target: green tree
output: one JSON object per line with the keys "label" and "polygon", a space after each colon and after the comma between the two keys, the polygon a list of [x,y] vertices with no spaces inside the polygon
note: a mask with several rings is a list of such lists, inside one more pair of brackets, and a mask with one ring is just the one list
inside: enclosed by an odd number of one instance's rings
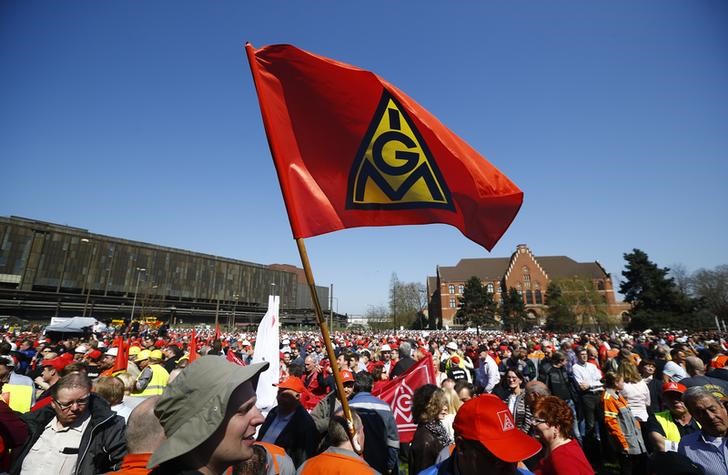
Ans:
{"label": "green tree", "polygon": [[633,330],[642,330],[653,327],[696,328],[704,325],[704,318],[698,316],[694,311],[692,301],[678,290],[672,278],[668,277],[669,268],[660,268],[654,263],[650,261],[646,253],[638,249],[634,249],[631,253],[624,254],[626,267],[622,274],[624,279],[620,285],[620,291],[625,297],[625,301],[632,304],[633,308],[629,328]]}
{"label": "green tree", "polygon": [[500,313],[503,320],[503,324],[512,331],[520,331],[524,328],[526,321],[526,313],[522,295],[514,288],[509,288],[501,301],[500,309]]}
{"label": "green tree", "polygon": [[548,306],[547,313],[546,326],[549,330],[558,331],[567,331],[574,328],[576,321],[576,317],[570,306],[564,297],[560,286],[557,282],[553,281],[549,283],[546,294],[546,302]]}
{"label": "green tree", "polygon": [[595,285],[593,280],[588,278],[575,276],[571,278],[561,279],[555,282],[561,288],[561,297],[565,304],[568,305],[576,318],[575,321],[581,330],[585,326],[589,326],[593,327],[605,325],[607,322],[607,307],[605,299],[599,292]]}
{"label": "green tree", "polygon": [[477,276],[473,276],[468,280],[464,286],[463,291],[460,301],[459,309],[455,316],[455,320],[460,323],[475,326],[478,334],[480,326],[495,323],[495,313],[497,306],[492,295],[482,284],[480,280]]}

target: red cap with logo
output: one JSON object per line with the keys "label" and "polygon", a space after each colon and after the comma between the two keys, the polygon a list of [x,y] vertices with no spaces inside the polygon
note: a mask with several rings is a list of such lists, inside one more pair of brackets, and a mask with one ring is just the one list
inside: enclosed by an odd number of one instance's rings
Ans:
{"label": "red cap with logo", "polygon": [[518,462],[529,458],[541,450],[541,444],[535,439],[527,435],[518,429],[509,409],[501,399],[491,394],[486,394],[472,399],[463,404],[458,411],[453,424],[454,432],[465,439],[479,442],[499,459],[509,463]]}
{"label": "red cap with logo", "polygon": [[277,385],[274,384],[274,386],[277,386],[279,390],[283,389],[287,389],[292,390],[296,392],[301,393],[305,391],[305,387],[301,379],[295,376],[290,376],[281,382]]}
{"label": "red cap with logo", "polygon": [[668,383],[664,383],[662,387],[663,393],[668,391],[675,392],[682,394],[687,390],[687,387],[680,383],[676,382],[666,382]]}
{"label": "red cap with logo", "polygon": [[352,372],[349,370],[344,369],[340,371],[340,374],[342,383],[349,382],[354,382],[355,380]]}

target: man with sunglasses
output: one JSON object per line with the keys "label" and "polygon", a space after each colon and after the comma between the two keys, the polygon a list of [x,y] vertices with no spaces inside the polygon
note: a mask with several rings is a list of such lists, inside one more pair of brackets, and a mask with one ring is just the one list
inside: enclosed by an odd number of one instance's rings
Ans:
{"label": "man with sunglasses", "polygon": [[103,399],[91,393],[91,382],[84,374],[72,373],[60,379],[53,387],[51,403],[39,410],[21,415],[30,435],[23,446],[14,452],[10,473],[28,475],[40,474],[81,475],[103,473],[116,469],[126,451],[126,444],[124,434],[124,419],[114,413]]}

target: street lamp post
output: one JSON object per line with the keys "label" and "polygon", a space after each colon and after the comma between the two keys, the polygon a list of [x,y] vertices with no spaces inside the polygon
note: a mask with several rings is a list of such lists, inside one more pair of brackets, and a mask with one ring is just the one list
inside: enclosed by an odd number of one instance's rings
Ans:
{"label": "street lamp post", "polygon": [[235,303],[234,303],[232,315],[231,326],[231,331],[235,331],[235,330],[236,308],[238,303],[239,298],[239,294],[234,294],[233,297]]}
{"label": "street lamp post", "polygon": [[132,309],[131,310],[131,321],[133,321],[137,295],[141,274],[146,272],[146,268],[142,268],[136,267],[137,272],[137,276],[134,296]]}

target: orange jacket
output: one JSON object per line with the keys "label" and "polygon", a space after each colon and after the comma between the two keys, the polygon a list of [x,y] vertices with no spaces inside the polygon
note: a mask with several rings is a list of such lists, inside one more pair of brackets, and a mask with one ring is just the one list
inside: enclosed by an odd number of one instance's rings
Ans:
{"label": "orange jacket", "polygon": [[350,450],[333,447],[331,447],[319,455],[309,459],[299,468],[299,475],[315,475],[319,474],[336,475],[372,475],[378,473],[371,467],[360,457]]}
{"label": "orange jacket", "polygon": [[129,454],[125,455],[118,471],[112,472],[106,475],[144,475],[148,474],[150,470],[146,467],[152,453],[136,453],[134,454]]}

